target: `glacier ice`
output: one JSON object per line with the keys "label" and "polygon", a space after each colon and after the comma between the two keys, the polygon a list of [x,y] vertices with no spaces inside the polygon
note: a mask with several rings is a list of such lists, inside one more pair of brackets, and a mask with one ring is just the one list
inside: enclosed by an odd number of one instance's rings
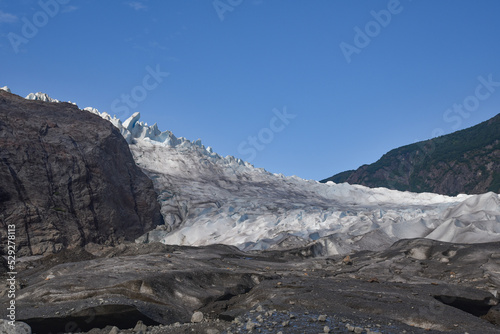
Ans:
{"label": "glacier ice", "polygon": [[35,93],[31,93],[26,96],[26,99],[31,100],[38,100],[48,102],[56,102],[56,103],[60,102],[59,100],[49,97],[48,94],[39,92]]}
{"label": "glacier ice", "polygon": [[106,115],[102,116],[117,126],[129,143],[136,162],[151,177],[158,192],[163,215],[168,227],[150,234],[149,239],[171,244],[192,245],[198,246],[216,243],[230,244],[246,250],[277,248],[311,244],[317,244],[329,254],[344,253],[364,249],[381,249],[402,238],[426,237],[438,240],[456,242],[482,242],[500,240],[500,199],[498,194],[468,195],[463,194],[453,197],[435,194],[402,192],[383,188],[369,188],[359,185],[326,183],[270,173],[234,157],[222,157],[198,141],[192,142],[184,138],[177,138],[169,131],[160,132],[156,124],[148,126],[140,121],[140,114],[136,113],[123,123]]}

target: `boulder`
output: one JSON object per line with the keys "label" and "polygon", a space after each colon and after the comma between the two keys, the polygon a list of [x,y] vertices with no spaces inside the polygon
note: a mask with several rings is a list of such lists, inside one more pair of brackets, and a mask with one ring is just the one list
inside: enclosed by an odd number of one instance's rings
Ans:
{"label": "boulder", "polygon": [[25,323],[17,321],[15,322],[15,326],[13,326],[6,320],[0,319],[0,334],[8,333],[9,334],[31,334],[32,332],[30,326]]}

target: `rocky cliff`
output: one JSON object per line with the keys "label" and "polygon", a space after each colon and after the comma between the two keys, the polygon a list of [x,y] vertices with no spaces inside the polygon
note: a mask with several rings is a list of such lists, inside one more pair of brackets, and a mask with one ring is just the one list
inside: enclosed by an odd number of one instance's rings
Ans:
{"label": "rocky cliff", "polygon": [[485,193],[489,191],[500,193],[500,113],[491,119],[470,128],[447,135],[398,148],[389,152],[376,162],[372,164],[362,166],[356,170],[342,172],[322,181],[322,182],[331,181],[338,183],[346,182],[352,184],[359,184],[371,187],[383,187],[405,191],[420,192],[430,192],[448,195],[456,195],[460,193],[476,194]]}
{"label": "rocky cliff", "polygon": [[163,222],[157,198],[150,179],[136,166],[126,142],[117,129],[110,123],[69,103],[55,103],[26,100],[16,95],[0,90],[0,210],[1,236],[4,241],[8,225],[16,225],[16,237],[17,255],[43,254],[92,243],[111,244],[124,240],[132,240]]}

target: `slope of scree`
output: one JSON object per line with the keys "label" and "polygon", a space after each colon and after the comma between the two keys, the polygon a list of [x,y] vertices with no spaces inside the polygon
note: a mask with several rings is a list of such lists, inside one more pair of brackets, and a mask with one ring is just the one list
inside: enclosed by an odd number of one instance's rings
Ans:
{"label": "slope of scree", "polygon": [[16,225],[17,256],[51,253],[69,247],[82,246],[90,242],[111,244],[121,240],[133,240],[163,222],[151,180],[136,166],[126,142],[115,127],[108,122],[69,103],[55,103],[27,100],[2,89],[0,93],[0,220],[3,227],[0,231],[2,239],[6,238],[7,225]]}

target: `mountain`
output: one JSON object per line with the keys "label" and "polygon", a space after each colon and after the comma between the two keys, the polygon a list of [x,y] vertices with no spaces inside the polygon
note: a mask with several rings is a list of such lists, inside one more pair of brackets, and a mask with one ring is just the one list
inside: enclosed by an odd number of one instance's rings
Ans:
{"label": "mountain", "polygon": [[369,165],[363,165],[359,169],[342,172],[320,182],[328,182],[358,184],[370,187],[383,187],[402,191],[421,192],[430,192],[454,196],[460,193],[478,194],[490,191],[500,193],[500,113],[491,119],[470,128],[455,132],[451,134],[420,142],[395,149],[382,156],[377,162]]}
{"label": "mountain", "polygon": [[[198,140],[193,142],[141,122],[139,112],[123,122],[93,108],[82,110],[71,104],[24,100],[6,92],[0,92],[0,207],[0,222],[16,225],[16,244],[22,247],[16,255],[27,255],[26,237],[31,240],[30,249],[36,250],[63,239],[75,241],[54,255],[25,257],[16,263],[15,315],[16,329],[28,333],[85,332],[98,334],[121,333],[248,333],[253,332],[286,333],[353,332],[360,333],[497,333],[500,322],[499,298],[500,258],[495,252],[500,245],[500,196],[492,192],[476,195],[447,196],[430,193],[416,193],[330,182],[324,183],[269,173],[233,157],[222,157]],[[151,231],[148,222],[159,215],[159,206],[166,223]],[[0,305],[12,304],[11,293],[0,292]],[[135,242],[113,243],[119,237],[142,235]],[[96,227],[87,218],[92,206],[99,219]],[[10,323],[0,319],[0,332],[11,333]],[[15,279],[0,271],[11,287]],[[123,198],[137,198],[137,206]]]}
{"label": "mountain", "polygon": [[427,237],[443,241],[458,242],[500,241],[500,234],[495,227],[500,219],[500,196],[491,192],[479,195],[461,195],[452,197],[436,194],[403,192],[381,188],[374,189],[358,185],[323,183],[270,173],[231,156],[222,157],[203,145],[200,140],[192,142],[184,138],[178,138],[169,131],[161,132],[156,124],[150,126],[140,121],[140,114],[136,113],[124,122],[91,108],[86,110],[100,115],[114,124],[126,139],[136,162],[151,179],[158,194],[165,225],[153,230],[136,241],[141,242],[161,241],[166,244],[201,246],[219,243],[236,246],[243,250],[282,249],[314,244],[313,251],[319,254],[343,254],[362,249],[380,250],[403,238]]}
{"label": "mountain", "polygon": [[[3,227],[0,231],[3,240],[7,240],[7,226],[15,225],[17,255],[35,255],[56,252],[62,249],[83,246],[89,243],[111,244],[124,240],[133,240],[163,222],[151,180],[136,166],[126,142],[117,129],[108,122],[69,103],[53,103],[40,101],[40,95],[30,96],[37,100],[28,100],[1,89],[0,94],[0,221]],[[41,95],[42,100],[54,101],[47,96]]]}

